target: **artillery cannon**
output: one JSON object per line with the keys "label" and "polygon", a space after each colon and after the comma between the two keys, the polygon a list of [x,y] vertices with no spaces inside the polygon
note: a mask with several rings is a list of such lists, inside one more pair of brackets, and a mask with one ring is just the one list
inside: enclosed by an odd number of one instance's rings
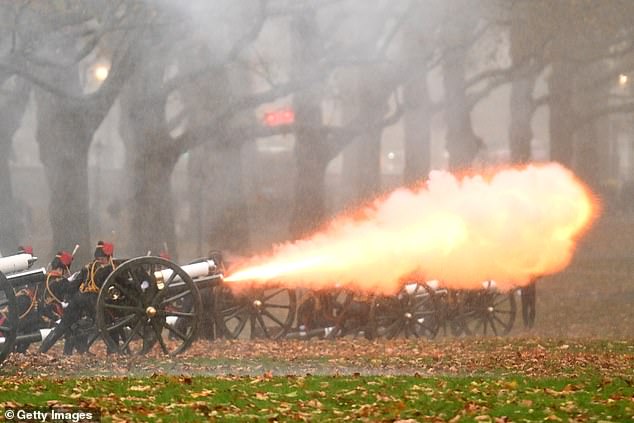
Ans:
{"label": "artillery cannon", "polygon": [[46,332],[40,332],[32,334],[18,336],[19,311],[14,290],[45,282],[46,276],[46,269],[42,268],[29,270],[37,258],[29,254],[17,254],[10,256],[0,258],[0,363],[4,360],[9,353],[13,350],[17,342],[32,342],[32,340],[40,340],[46,336]]}
{"label": "artillery cannon", "polygon": [[212,259],[205,259],[181,267],[173,262],[159,257],[146,256],[128,260],[118,265],[105,281],[99,292],[96,309],[96,326],[110,351],[132,354],[144,354],[158,343],[164,354],[175,355],[187,349],[196,338],[202,317],[203,312],[213,313],[213,310],[204,310],[199,290],[213,288],[223,281],[222,264]]}
{"label": "artillery cannon", "polygon": [[[212,259],[204,260],[181,267],[163,258],[147,256],[128,260],[114,259],[115,269],[107,278],[99,292],[92,333],[100,335],[108,346],[110,351],[125,353],[143,353],[149,351],[157,342],[165,354],[176,354],[186,349],[195,339],[203,311],[199,290],[215,286],[223,280],[222,267]],[[0,322],[0,363],[4,360],[19,342],[38,342],[46,337],[50,329],[42,329],[34,333],[18,335],[19,318],[15,291],[25,286],[44,283],[46,279],[46,269],[28,270],[36,259],[27,253],[0,258],[0,308],[3,312]],[[92,336],[90,343],[94,342],[97,336]]]}

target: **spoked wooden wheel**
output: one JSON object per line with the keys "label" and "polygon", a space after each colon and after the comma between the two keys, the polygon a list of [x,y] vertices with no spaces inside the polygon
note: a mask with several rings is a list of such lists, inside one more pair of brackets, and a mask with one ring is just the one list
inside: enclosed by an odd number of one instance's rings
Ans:
{"label": "spoked wooden wheel", "polygon": [[485,335],[500,336],[508,334],[512,328],[516,317],[516,300],[513,292],[505,293],[499,291],[493,286],[488,285],[484,290],[471,293],[465,304],[465,319],[469,334],[476,335]]}
{"label": "spoked wooden wheel", "polygon": [[265,286],[252,285],[248,287],[238,287],[234,288],[224,285],[216,288],[216,322],[222,335],[231,340],[243,336],[252,339],[262,338],[269,339],[278,339],[284,337],[291,327],[295,318],[296,306],[296,295],[295,290],[271,285]]}
{"label": "spoked wooden wheel", "polygon": [[105,282],[100,291],[97,303],[97,326],[110,351],[129,354],[144,354],[157,345],[163,353],[173,355],[180,353],[189,347],[196,337],[202,310],[201,299],[197,288],[191,278],[182,268],[168,260],[156,257],[141,257],[127,261],[114,270]]}
{"label": "spoked wooden wheel", "polygon": [[0,363],[3,362],[10,352],[14,350],[17,333],[18,321],[18,313],[14,290],[2,272],[0,272]]}
{"label": "spoked wooden wheel", "polygon": [[374,329],[374,336],[392,339],[399,336],[410,337],[425,337],[432,339],[437,335],[440,323],[439,311],[433,291],[424,284],[407,284],[396,296],[379,296],[372,303],[371,319]]}

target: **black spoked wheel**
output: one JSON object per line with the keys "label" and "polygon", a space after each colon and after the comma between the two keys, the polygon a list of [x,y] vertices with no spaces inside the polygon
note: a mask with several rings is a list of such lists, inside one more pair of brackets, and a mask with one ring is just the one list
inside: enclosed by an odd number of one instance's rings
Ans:
{"label": "black spoked wheel", "polygon": [[199,292],[191,278],[182,268],[168,260],[156,257],[141,257],[125,262],[112,272],[100,290],[97,305],[97,327],[110,352],[130,354],[145,354],[157,346],[164,354],[175,355],[187,349],[195,339],[197,334],[202,306]]}
{"label": "black spoked wheel", "polygon": [[380,296],[376,298],[372,305],[371,319],[374,329],[374,336],[391,339],[401,336],[408,338],[426,337],[430,339],[435,338],[438,333],[440,322],[439,310],[433,290],[425,285],[416,283],[406,285],[396,296]]}
{"label": "black spoked wheel", "polygon": [[269,339],[278,339],[284,337],[291,327],[295,318],[296,306],[296,295],[295,290],[281,287],[269,286],[231,287],[224,285],[216,288],[216,322],[222,335],[230,339],[235,339],[241,336],[256,339],[260,338]]}
{"label": "black spoked wheel", "polygon": [[465,303],[465,317],[468,333],[473,335],[496,336],[502,336],[507,334],[512,330],[516,315],[516,302],[514,292],[504,293],[499,291],[490,283],[483,290],[471,293]]}
{"label": "black spoked wheel", "polygon": [[14,350],[17,333],[18,321],[18,313],[14,290],[2,272],[0,272],[0,364],[4,361],[10,352]]}

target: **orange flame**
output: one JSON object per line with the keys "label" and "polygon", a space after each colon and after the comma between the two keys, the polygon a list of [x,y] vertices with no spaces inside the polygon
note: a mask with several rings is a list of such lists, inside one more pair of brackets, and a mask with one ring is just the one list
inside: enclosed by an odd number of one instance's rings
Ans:
{"label": "orange flame", "polygon": [[488,176],[472,175],[460,179],[447,172],[432,172],[425,186],[414,189],[399,189],[355,214],[357,218],[346,215],[337,218],[324,230],[305,239],[275,246],[272,254],[252,258],[238,265],[224,282],[252,281],[257,282],[275,281],[289,287],[323,288],[341,286],[371,292],[394,293],[402,286],[404,279],[416,275],[422,280],[439,279],[445,287],[475,289],[480,288],[484,280],[495,280],[498,288],[507,289],[526,284],[536,277],[561,271],[570,263],[578,239],[598,215],[599,208],[591,193],[572,173],[559,164],[549,163],[500,170]]}

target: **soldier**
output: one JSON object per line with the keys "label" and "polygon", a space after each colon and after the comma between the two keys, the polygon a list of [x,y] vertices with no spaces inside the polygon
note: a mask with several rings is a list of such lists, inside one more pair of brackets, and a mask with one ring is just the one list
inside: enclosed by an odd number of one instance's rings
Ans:
{"label": "soldier", "polygon": [[537,277],[536,279],[531,280],[529,284],[521,288],[521,292],[522,314],[523,319],[524,327],[528,329],[532,329],[534,325],[535,320],[536,308],[536,287]]}
{"label": "soldier", "polygon": [[80,353],[87,352],[88,347],[86,336],[79,336],[77,324],[85,317],[89,319],[94,319],[96,313],[95,308],[99,290],[108,276],[114,269],[112,258],[114,247],[111,243],[99,241],[94,252],[94,260],[82,268],[80,272],[69,279],[71,286],[77,287],[77,292],[73,295],[64,311],[61,321],[49,334],[43,341],[39,351],[45,353],[64,335],[69,343],[64,349],[64,354],[71,354],[74,346]]}
{"label": "soldier", "polygon": [[74,293],[71,284],[68,280],[71,274],[70,269],[74,257],[70,252],[64,251],[58,251],[56,255],[49,265],[49,270],[47,274],[44,288],[41,292],[38,302],[41,308],[41,314],[45,326],[51,327],[63,316],[63,308]]}

